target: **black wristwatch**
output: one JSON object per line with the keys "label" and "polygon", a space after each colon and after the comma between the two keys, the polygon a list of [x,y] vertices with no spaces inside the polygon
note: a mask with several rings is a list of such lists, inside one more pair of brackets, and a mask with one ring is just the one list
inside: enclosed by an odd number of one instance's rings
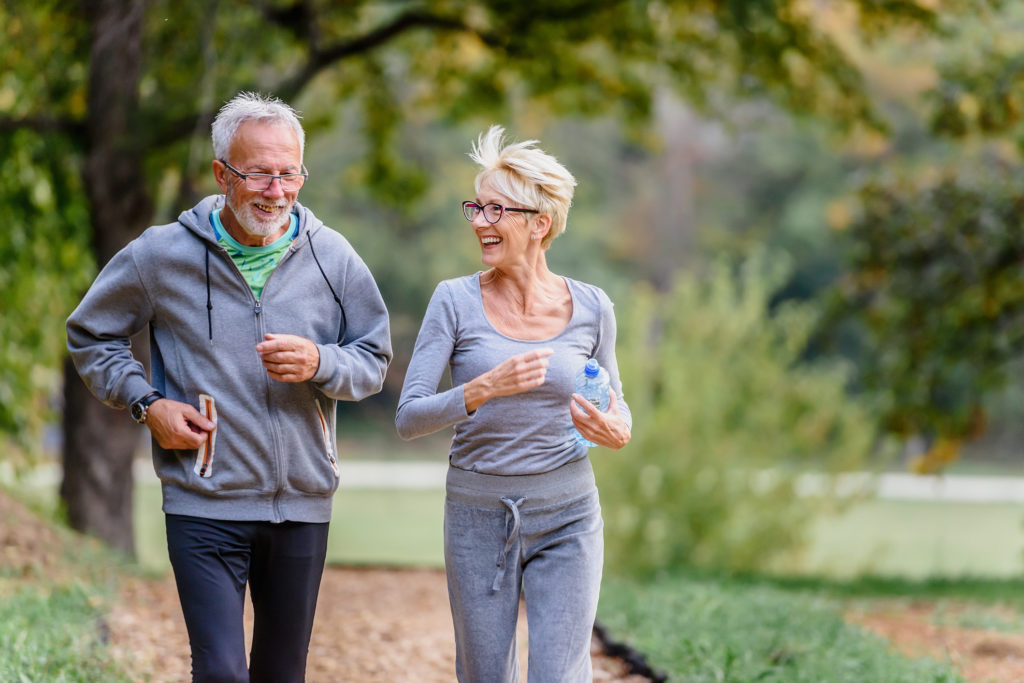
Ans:
{"label": "black wristwatch", "polygon": [[153,391],[134,403],[130,407],[130,412],[131,416],[137,423],[142,424],[146,422],[148,415],[148,409],[151,404],[164,397],[159,391]]}

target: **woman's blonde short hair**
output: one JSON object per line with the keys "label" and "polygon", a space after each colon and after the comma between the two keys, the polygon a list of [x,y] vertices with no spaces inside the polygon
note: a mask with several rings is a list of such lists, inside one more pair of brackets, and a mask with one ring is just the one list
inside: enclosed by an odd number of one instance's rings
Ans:
{"label": "woman's blonde short hair", "polygon": [[535,147],[538,141],[532,140],[504,145],[504,128],[494,124],[489,130],[480,135],[469,156],[482,167],[475,180],[475,189],[478,194],[482,185],[485,181],[496,191],[514,201],[519,207],[534,209],[551,217],[551,226],[540,245],[546,249],[555,238],[565,231],[568,211],[571,205],[576,181],[572,174],[552,156]]}

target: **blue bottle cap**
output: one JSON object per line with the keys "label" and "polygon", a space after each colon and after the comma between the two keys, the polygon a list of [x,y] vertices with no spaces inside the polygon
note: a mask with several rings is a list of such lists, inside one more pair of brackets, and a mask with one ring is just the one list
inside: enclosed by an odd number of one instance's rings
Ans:
{"label": "blue bottle cap", "polygon": [[599,373],[600,369],[600,365],[596,359],[590,358],[585,365],[584,372],[587,377],[597,377]]}

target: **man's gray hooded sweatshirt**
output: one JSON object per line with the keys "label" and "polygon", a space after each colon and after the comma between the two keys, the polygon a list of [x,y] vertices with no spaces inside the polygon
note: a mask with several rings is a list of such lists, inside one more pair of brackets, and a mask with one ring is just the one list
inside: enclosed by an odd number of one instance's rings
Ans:
{"label": "man's gray hooded sweatshirt", "polygon": [[[380,391],[392,354],[387,309],[368,268],[343,236],[323,225],[309,210],[295,203],[299,232],[257,299],[226,251],[217,242],[210,221],[211,211],[224,205],[224,196],[209,196],[172,224],[152,227],[120,251],[103,269],[67,323],[68,346],[77,369],[92,392],[111,407],[124,408],[156,389],[168,398],[208,411],[210,403],[199,396],[212,397],[217,419],[215,434],[197,451],[165,450],[153,441],[154,467],[163,485],[163,512],[226,520],[326,522],[330,520],[332,496],[338,485],[335,422],[336,400],[356,401]],[[267,333],[294,334],[311,340],[319,347],[320,366],[311,380],[293,384],[270,379],[255,348]],[[151,383],[131,352],[128,337],[149,325],[151,344]]]}

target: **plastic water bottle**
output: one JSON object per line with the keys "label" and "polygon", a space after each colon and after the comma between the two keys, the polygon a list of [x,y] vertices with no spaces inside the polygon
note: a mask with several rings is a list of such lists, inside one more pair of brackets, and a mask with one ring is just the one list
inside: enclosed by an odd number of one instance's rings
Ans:
{"label": "plastic water bottle", "polygon": [[[609,402],[610,381],[608,372],[600,366],[596,359],[591,358],[586,363],[575,375],[574,391],[582,396],[597,409],[604,413],[608,408]],[[574,425],[571,430],[576,440],[588,447],[593,447],[598,445],[586,439],[577,430]]]}

